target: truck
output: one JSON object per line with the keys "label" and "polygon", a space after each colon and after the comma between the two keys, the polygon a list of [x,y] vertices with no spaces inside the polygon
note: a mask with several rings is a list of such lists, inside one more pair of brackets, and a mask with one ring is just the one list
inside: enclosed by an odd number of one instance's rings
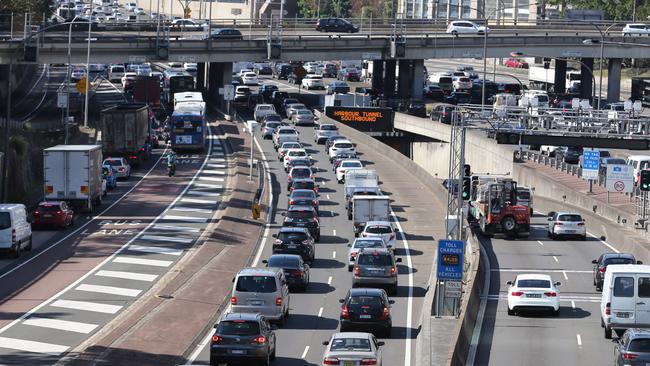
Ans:
{"label": "truck", "polygon": [[481,232],[487,236],[491,236],[496,233],[503,233],[509,238],[513,238],[519,236],[528,237],[530,232],[530,214],[529,207],[521,205],[517,203],[517,182],[509,178],[504,178],[479,184],[476,188],[476,194],[469,203],[468,208],[469,216],[478,222]]}
{"label": "truck", "polygon": [[44,172],[44,200],[65,201],[90,213],[95,206],[100,204],[102,199],[102,145],[57,145],[43,150]]}
{"label": "truck", "polygon": [[363,169],[359,169],[355,170],[350,170],[345,173],[344,195],[344,199],[348,217],[348,220],[352,220],[352,215],[351,198],[355,195],[368,195],[377,196],[381,195],[381,191],[379,188],[378,174],[375,170]]}
{"label": "truck", "polygon": [[[541,66],[530,65],[528,71],[528,77],[531,90],[537,88],[544,90],[552,90],[557,93],[564,93],[566,90],[559,91],[554,89],[555,77],[555,68],[553,67],[545,68]],[[581,78],[580,71],[567,67],[565,82],[566,89],[569,89],[579,83]]]}
{"label": "truck", "polygon": [[132,166],[136,167],[144,161],[150,159],[150,149],[148,145],[150,129],[149,107],[143,104],[129,103],[112,106],[101,111],[100,118],[100,124],[101,136],[97,139],[101,141],[102,150],[105,156],[116,156],[125,157]]}
{"label": "truck", "polygon": [[390,221],[390,198],[387,196],[378,196],[356,195],[352,197],[352,211],[353,229],[355,237],[358,237],[363,230],[367,222],[374,221]]}
{"label": "truck", "polygon": [[133,92],[133,102],[138,103],[147,104],[151,109],[158,110],[161,106],[161,92],[160,79],[153,76],[136,76]]}

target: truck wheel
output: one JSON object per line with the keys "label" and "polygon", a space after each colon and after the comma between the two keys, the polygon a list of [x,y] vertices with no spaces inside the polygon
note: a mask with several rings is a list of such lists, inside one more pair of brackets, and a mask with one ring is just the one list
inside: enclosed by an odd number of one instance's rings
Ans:
{"label": "truck wheel", "polygon": [[506,217],[502,220],[501,225],[505,231],[509,233],[513,232],[516,228],[516,222],[514,218],[510,216],[509,216],[507,217]]}

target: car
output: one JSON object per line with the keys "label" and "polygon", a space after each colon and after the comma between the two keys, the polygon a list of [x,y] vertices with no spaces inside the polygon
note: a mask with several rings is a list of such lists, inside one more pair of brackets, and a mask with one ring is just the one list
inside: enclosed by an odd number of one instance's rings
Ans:
{"label": "car", "polygon": [[346,140],[348,139],[344,136],[336,134],[337,135],[332,135],[328,137],[325,141],[324,146],[325,144],[325,151],[328,152],[330,148],[334,143],[335,142],[341,140]]}
{"label": "car", "polygon": [[348,259],[348,271],[351,272],[354,266],[359,251],[365,248],[388,248],[385,241],[381,237],[373,236],[368,237],[356,238],[352,244],[348,244],[349,249],[347,257]]}
{"label": "car", "polygon": [[33,214],[32,226],[37,228],[48,227],[57,227],[63,229],[73,225],[74,223],[74,212],[65,201],[45,201],[39,203]]}
{"label": "car", "polygon": [[331,159],[337,152],[356,152],[354,145],[352,142],[346,139],[342,139],[334,142],[333,143],[331,147],[329,147],[328,151],[328,155]]}
{"label": "car", "polygon": [[185,72],[192,73],[196,73],[198,68],[198,64],[193,62],[185,62],[183,65],[183,69]]}
{"label": "car", "polygon": [[231,293],[230,304],[231,312],[236,313],[245,313],[260,314],[270,321],[276,321],[283,325],[289,315],[290,303],[290,298],[288,286],[282,269],[271,267],[266,268],[262,267],[241,268],[233,280],[234,285]]}
{"label": "car", "polygon": [[336,78],[338,73],[338,65],[334,63],[325,63],[322,73],[323,77],[332,78]]}
{"label": "car", "polygon": [[422,101],[411,101],[408,105],[406,112],[407,114],[419,117],[425,118],[427,117],[426,104]]}
{"label": "car", "polygon": [[135,9],[134,10],[134,14],[139,15],[144,15],[146,13],[144,9],[140,7],[139,7]]}
{"label": "car", "polygon": [[125,158],[121,157],[109,157],[103,160],[102,166],[111,166],[116,175],[117,178],[124,178],[128,179],[131,174],[131,167]]}
{"label": "car", "polygon": [[566,147],[567,146],[558,148],[555,152],[555,158],[560,161],[570,164],[578,164],[580,160],[580,156],[582,155],[583,151],[583,147],[574,147],[572,146]]}
{"label": "car", "polygon": [[319,215],[319,202],[317,194],[313,189],[290,189],[288,200],[288,205],[311,205],[316,211]]}
{"label": "car", "polygon": [[637,36],[650,35],[650,28],[646,25],[642,23],[634,23],[630,24],[626,24],[622,30],[621,32],[623,36]]}
{"label": "car", "polygon": [[248,72],[242,75],[241,75],[243,82],[244,85],[255,86],[259,85],[259,80],[257,75],[253,72]]}
{"label": "car", "polygon": [[208,29],[207,23],[199,23],[191,19],[175,19],[171,22],[170,26],[172,30],[191,31],[204,31]]}
{"label": "car", "polygon": [[318,186],[314,180],[312,179],[306,178],[304,179],[295,179],[293,180],[289,189],[290,192],[297,189],[310,189],[314,191],[316,193],[318,193]]}
{"label": "car", "polygon": [[385,286],[389,288],[389,294],[394,295],[397,293],[398,285],[398,275],[396,263],[402,262],[400,257],[396,259],[392,250],[387,248],[368,248],[359,250],[356,258],[352,273],[352,287],[368,286],[372,287]]}
{"label": "car", "polygon": [[264,123],[262,129],[261,127],[261,132],[263,139],[271,139],[276,129],[282,125],[281,122],[274,121],[270,121],[265,123]]}
{"label": "car", "polygon": [[363,164],[360,160],[356,159],[348,159],[346,160],[342,160],[338,166],[335,171],[336,177],[338,183],[344,183],[345,179],[345,175],[347,171],[363,169],[364,168]]}
{"label": "car", "polygon": [[292,74],[293,74],[294,69],[292,65],[288,64],[277,64],[273,70],[273,78],[282,79],[288,79],[288,77]]}
{"label": "car", "polygon": [[450,104],[437,104],[433,106],[430,116],[431,120],[436,120],[440,123],[451,124],[452,120],[452,116],[454,111],[456,107]]}
{"label": "car", "polygon": [[315,241],[307,228],[303,227],[295,227],[283,226],[277,234],[271,235],[275,239],[272,246],[272,254],[292,254],[300,256],[302,260],[310,264],[313,264],[315,257]]}
{"label": "car", "polygon": [[278,122],[282,124],[283,126],[287,126],[289,125],[285,123],[280,115],[276,113],[272,113],[274,114],[268,114],[263,116],[261,121],[262,125],[263,125],[268,122]]}
{"label": "car", "polygon": [[528,63],[526,61],[514,58],[509,58],[504,62],[504,66],[510,68],[515,68],[528,69],[529,67]]}
{"label": "car", "polygon": [[344,81],[335,80],[328,84],[326,88],[327,94],[332,94],[337,93],[346,94],[350,92],[350,86]]}
{"label": "car", "polygon": [[120,81],[120,83],[123,76],[124,76],[125,70],[124,66],[122,65],[110,65],[110,66],[108,70],[108,77],[109,81],[113,82]]}
{"label": "car", "polygon": [[462,77],[458,77],[454,78],[453,83],[454,90],[458,91],[465,90],[471,90],[473,83],[471,78],[464,76]]}
{"label": "car", "polygon": [[[283,103],[285,99],[289,98],[289,93],[285,91],[273,91],[270,98],[271,103],[275,105],[277,110],[281,110],[284,111],[284,105]],[[265,86],[270,84],[266,84],[262,86]],[[297,98],[295,102],[298,102]]]}
{"label": "car", "polygon": [[319,76],[321,76],[322,72],[322,66],[320,63],[316,62],[307,62],[303,64],[303,67],[307,73],[308,74],[315,74]]}
{"label": "car", "polygon": [[318,19],[316,25],[315,30],[322,32],[332,32],[351,33],[355,33],[359,32],[359,28],[345,19],[341,18],[333,17],[328,18],[324,18]]}
{"label": "car", "polygon": [[445,102],[452,104],[468,104],[472,102],[472,96],[469,92],[459,91],[454,91],[447,96],[446,95]]}
{"label": "car", "polygon": [[291,183],[294,179],[306,179],[304,178],[314,179],[314,168],[312,167],[299,166],[291,168],[288,174],[287,179],[287,191],[289,191]]}
{"label": "car", "polygon": [[440,86],[431,84],[427,84],[423,89],[423,96],[429,99],[431,99],[437,101],[443,101],[444,99],[445,94],[443,90]]}
{"label": "car", "polygon": [[341,365],[345,366],[352,365],[373,365],[382,366],[382,352],[381,348],[385,342],[378,342],[373,334],[360,332],[345,332],[343,333],[336,333],[332,335],[328,341],[323,342],[323,346],[327,346],[323,355],[322,365]]}
{"label": "car", "polygon": [[548,236],[555,240],[561,237],[572,236],[578,237],[582,240],[586,240],[586,228],[585,221],[579,213],[565,212],[550,212],[548,215]]}
{"label": "car", "polygon": [[232,28],[217,28],[211,30],[209,37],[205,38],[212,40],[243,40],[243,36],[240,30]]}
{"label": "car", "polygon": [[292,113],[292,115],[291,119],[296,126],[301,125],[312,125],[312,127],[315,123],[315,118],[316,118],[313,113],[313,112],[307,109],[300,109]]}
{"label": "car", "polygon": [[339,318],[340,324],[340,332],[346,332],[352,330],[367,330],[383,337],[389,338],[392,330],[392,319],[390,309],[394,301],[389,300],[385,290],[372,288],[353,288],[348,290],[345,298],[338,300],[342,304]]}
{"label": "car", "polygon": [[290,119],[292,118],[293,114],[299,110],[307,110],[307,107],[302,103],[293,103],[287,105],[285,111],[286,117]]}
{"label": "car", "polygon": [[235,89],[235,93],[234,100],[236,102],[246,102],[248,101],[248,97],[250,96],[252,92],[250,88],[250,87],[242,85],[241,86],[237,86]]}
{"label": "car", "polygon": [[285,112],[285,117],[287,108],[289,108],[289,105],[293,104],[297,104],[301,102],[298,99],[294,98],[290,98],[287,96],[282,99],[281,107],[282,106],[281,110]]}
{"label": "car", "polygon": [[263,84],[259,89],[258,93],[262,95],[265,99],[266,101],[271,102],[272,102],[272,94],[277,91],[278,91],[278,86],[270,84]]}
{"label": "car", "polygon": [[486,26],[479,25],[473,22],[465,20],[456,20],[449,23],[447,28],[446,33],[454,35],[465,34],[473,34],[482,35],[489,32],[489,28],[484,27]]}
{"label": "car", "polygon": [[102,173],[103,179],[105,179],[107,184],[107,188],[112,190],[113,189],[117,187],[117,175],[111,166],[105,165],[103,166],[102,167]]}
{"label": "car", "polygon": [[303,258],[299,255],[291,254],[272,254],[268,260],[261,261],[269,267],[282,268],[290,290],[294,290],[306,291],[310,281],[310,268],[308,264],[304,262]]}
{"label": "car", "polygon": [[277,346],[275,332],[265,316],[261,314],[228,312],[222,318],[215,326],[215,330],[211,338],[210,351],[210,365],[218,365],[223,363],[240,362],[256,362],[263,365],[269,365],[270,361],[275,359]]}
{"label": "car", "polygon": [[288,207],[287,211],[284,214],[283,226],[290,227],[307,228],[309,232],[316,242],[320,241],[320,226],[318,214],[311,205],[293,205]]}
{"label": "car", "polygon": [[264,99],[262,95],[258,94],[253,94],[253,93],[248,96],[247,105],[248,109],[253,109],[259,104],[264,104]]}
{"label": "car", "polygon": [[[297,167],[308,167],[306,168],[312,167],[312,161],[308,158],[293,158],[287,165],[287,170],[290,171],[294,168]],[[291,188],[289,188],[290,192]]]}
{"label": "car", "polygon": [[273,70],[271,66],[270,65],[266,63],[261,63],[263,64],[256,64],[254,71],[259,75],[271,75],[273,74]]}
{"label": "car", "polygon": [[346,68],[339,70],[337,77],[338,80],[345,81],[350,81],[359,82],[361,78],[360,71],[355,68]]}
{"label": "car", "polygon": [[334,135],[338,135],[338,129],[335,124],[327,123],[321,123],[314,128],[314,140],[317,144],[321,144],[329,137]]}
{"label": "car", "polygon": [[129,71],[124,73],[121,79],[122,87],[125,88],[126,88],[127,81],[131,81],[133,82],[137,76],[137,73],[133,71]]}
{"label": "car", "polygon": [[126,5],[125,6],[128,11],[132,11],[136,9],[137,7],[137,3],[126,3]]}
{"label": "car", "polygon": [[71,71],[70,78],[72,81],[77,82],[85,78],[86,76],[86,69],[77,67],[78,68],[75,68]]}
{"label": "car", "polygon": [[305,75],[301,81],[301,86],[306,89],[308,90],[315,89],[321,89],[325,90],[325,86],[323,82],[323,78],[321,75],[311,74],[307,74],[309,75]]}
{"label": "car", "polygon": [[278,149],[278,160],[283,161],[284,157],[284,156],[289,149],[303,149],[303,148],[302,144],[296,141],[289,141],[281,144],[281,145]]}
{"label": "car", "polygon": [[271,114],[277,114],[275,108],[272,104],[258,104],[255,106],[254,113],[254,117],[255,121],[260,122],[261,122],[264,116]]}
{"label": "car", "polygon": [[615,366],[642,366],[650,364],[650,330],[641,328],[631,328],[626,330],[621,337],[616,340],[615,347]]}
{"label": "car", "polygon": [[396,234],[398,231],[390,222],[386,221],[368,221],[365,226],[363,230],[360,234],[360,237],[366,238],[369,237],[378,237],[382,239],[386,243],[388,248],[394,248],[396,244]]}
{"label": "car", "polygon": [[295,158],[310,158],[309,154],[308,154],[304,148],[297,148],[295,149],[288,149],[285,153],[283,159],[283,165],[285,169],[285,172],[288,172],[287,166],[290,161]]}
{"label": "car", "polygon": [[332,171],[336,174],[336,170],[341,164],[344,160],[358,160],[358,156],[354,153],[348,152],[340,152],[332,158],[331,159],[332,167]]}
{"label": "car", "polygon": [[514,315],[522,311],[529,310],[544,310],[551,311],[554,316],[560,316],[560,294],[558,288],[561,284],[560,282],[553,282],[550,276],[545,274],[518,274],[513,281],[508,281],[507,310],[507,315]]}
{"label": "car", "polygon": [[605,273],[608,265],[629,264],[642,264],[642,261],[637,261],[634,255],[630,253],[615,253],[611,252],[609,253],[604,253],[599,256],[599,258],[592,260],[593,268],[593,283],[597,291],[602,291],[602,289]]}
{"label": "car", "polygon": [[275,135],[273,136],[274,148],[278,149],[282,144],[282,143],[291,141],[298,142],[299,138],[299,134],[294,127],[284,126],[280,126],[276,131]]}

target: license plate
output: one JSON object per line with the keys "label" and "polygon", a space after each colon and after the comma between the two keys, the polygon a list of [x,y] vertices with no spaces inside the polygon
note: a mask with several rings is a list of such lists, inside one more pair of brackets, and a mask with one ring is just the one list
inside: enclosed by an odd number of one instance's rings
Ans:
{"label": "license plate", "polygon": [[263,301],[259,300],[252,300],[254,301],[250,301],[250,305],[255,306],[261,306],[263,303]]}
{"label": "license plate", "polygon": [[356,366],[356,361],[344,361],[344,366]]}
{"label": "license plate", "polygon": [[54,216],[50,214],[46,214],[42,216],[45,218],[50,218]]}
{"label": "license plate", "polygon": [[620,312],[616,313],[616,314],[618,318],[628,318],[630,317],[630,313],[626,312]]}
{"label": "license plate", "polygon": [[296,226],[303,227],[307,224],[304,223],[297,223]]}
{"label": "license plate", "polygon": [[527,294],[526,297],[529,298],[541,298],[541,294]]}
{"label": "license plate", "polygon": [[362,319],[371,319],[371,315],[360,315],[359,318]]}
{"label": "license plate", "polygon": [[233,354],[244,354],[247,352],[244,350],[239,350],[235,349],[230,351],[232,355]]}
{"label": "license plate", "polygon": [[566,233],[575,233],[575,230],[565,230]]}
{"label": "license plate", "polygon": [[298,247],[295,245],[287,245],[287,248],[290,249],[295,249]]}

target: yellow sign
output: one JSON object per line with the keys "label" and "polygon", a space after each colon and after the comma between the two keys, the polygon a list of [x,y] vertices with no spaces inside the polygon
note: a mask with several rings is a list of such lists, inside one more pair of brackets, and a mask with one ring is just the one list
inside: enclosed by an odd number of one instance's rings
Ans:
{"label": "yellow sign", "polygon": [[255,220],[259,219],[260,215],[260,207],[259,203],[255,202],[252,206],[252,216]]}
{"label": "yellow sign", "polygon": [[81,79],[76,83],[76,88],[81,94],[85,94],[86,92],[86,86],[87,80],[85,77]]}

